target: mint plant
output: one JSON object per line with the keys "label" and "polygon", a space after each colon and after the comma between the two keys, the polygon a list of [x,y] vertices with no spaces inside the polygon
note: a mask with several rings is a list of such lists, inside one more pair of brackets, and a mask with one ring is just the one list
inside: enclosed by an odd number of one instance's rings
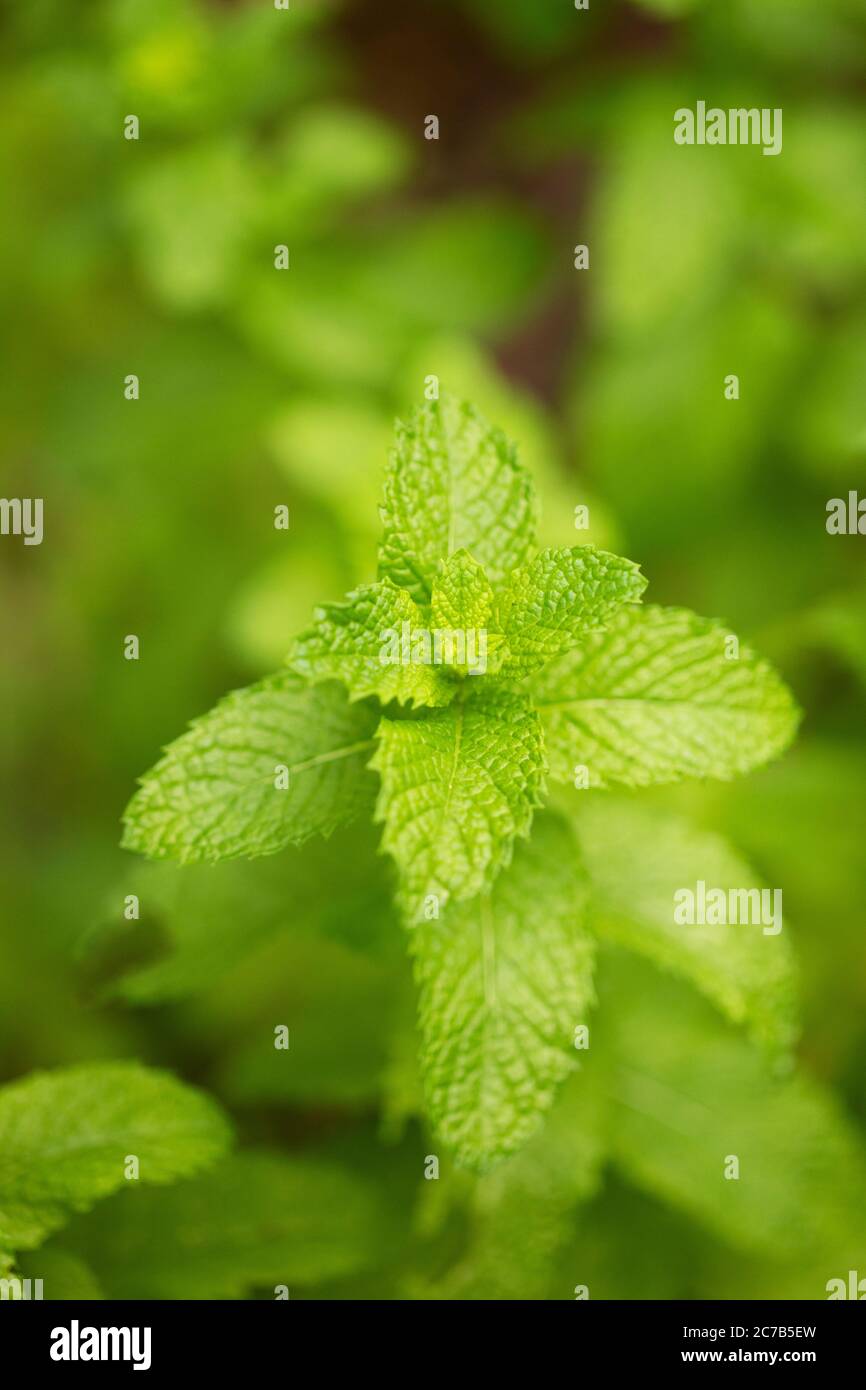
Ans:
{"label": "mint plant", "polygon": [[231,1127],[215,1102],[166,1073],[123,1061],[87,1064],[29,1076],[0,1088],[0,1274],[11,1267],[14,1255],[37,1247],[76,1213],[124,1187],[131,1159],[136,1163],[135,1181],[163,1185],[200,1172],[217,1162],[231,1145]]}
{"label": "mint plant", "polygon": [[[152,858],[210,862],[271,854],[372,812],[395,870],[395,896],[405,925],[419,993],[421,1067],[431,1122],[462,1163],[480,1170],[518,1149],[533,1134],[579,1055],[573,1042],[594,1001],[594,880],[585,871],[576,801],[616,785],[636,788],[693,777],[732,778],[779,754],[794,736],[799,712],[775,671],[719,624],[683,610],[641,605],[646,582],[634,562],[589,546],[536,550],[537,510],[531,481],[511,444],[470,405],[447,398],[424,405],[398,431],[385,482],[378,578],[319,610],[289,651],[285,669],[228,696],[180,737],[143,779],[125,814],[124,846]],[[658,959],[695,979],[736,1013],[738,995],[695,954],[691,941],[658,931]],[[558,810],[542,810],[551,782],[566,785]]]}

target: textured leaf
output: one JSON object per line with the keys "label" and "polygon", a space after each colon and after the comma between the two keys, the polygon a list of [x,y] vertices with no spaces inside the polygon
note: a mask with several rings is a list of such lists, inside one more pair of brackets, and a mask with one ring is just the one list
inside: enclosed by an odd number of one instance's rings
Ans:
{"label": "textured leaf", "polygon": [[750,770],[780,753],[793,738],[799,715],[790,693],[771,667],[742,645],[737,659],[727,659],[726,642],[731,635],[722,625],[682,610],[648,606],[623,610],[613,618],[606,632],[590,636],[581,648],[552,663],[533,680],[533,697],[543,718],[551,772],[557,779],[573,781],[575,766],[587,767],[589,785],[604,786],[617,782],[632,786],[675,781],[687,776],[711,776],[725,779]]}
{"label": "textured leaf", "polygon": [[[125,814],[124,847],[158,858],[173,858],[181,862],[204,861],[269,854],[319,833],[328,834],[371,802],[375,783],[366,771],[377,717],[375,707],[349,704],[343,691],[335,684],[307,688],[296,674],[284,671],[228,696],[168,748],[164,757],[143,779]],[[278,767],[288,767],[288,787],[278,787]]]}
{"label": "textured leaf", "polygon": [[680,925],[674,921],[674,894],[680,888],[694,888],[699,879],[709,887],[749,889],[762,886],[758,875],[718,836],[695,828],[679,818],[620,797],[577,796],[580,800],[573,819],[592,887],[592,922],[597,933],[647,957],[659,966],[689,979],[734,1021],[745,1025],[759,1040],[782,1050],[791,1044],[795,1035],[796,977],[792,949],[785,925],[779,935],[764,935],[760,925]]}
{"label": "textured leaf", "polygon": [[514,573],[500,610],[500,617],[510,653],[506,669],[527,673],[538,668],[557,655],[573,649],[583,635],[603,627],[621,605],[635,603],[645,588],[646,581],[633,562],[589,546],[543,550],[530,562]]}
{"label": "textured leaf", "polygon": [[382,783],[375,816],[385,824],[381,846],[394,857],[401,875],[401,899],[409,921],[417,920],[427,897],[434,894],[441,907],[451,896],[460,901],[473,897],[491,884],[498,870],[509,861],[514,837],[528,834],[534,807],[539,804],[543,780],[543,749],[539,719],[523,696],[494,687],[476,689],[470,678],[457,701],[447,708],[408,720],[383,719],[379,729],[379,746],[370,765],[380,772]]}
{"label": "textured leaf", "polygon": [[94,1063],[28,1077],[0,1089],[0,1249],[31,1249],[66,1222],[71,1211],[84,1209],[125,1184],[125,1164],[129,1154],[138,1157],[141,1182],[164,1183],[193,1173],[216,1160],[229,1144],[229,1129],[221,1113],[211,1100],[168,1075],[127,1062]]}
{"label": "textured leaf", "polygon": [[444,397],[417,410],[407,423],[397,423],[397,442],[386,477],[382,514],[384,533],[380,553],[380,573],[411,592],[418,603],[428,604],[441,561],[462,549],[468,549],[496,586],[527,559],[534,543],[535,511],[530,479],[517,460],[516,451],[500,431],[492,429],[471,405]]}
{"label": "textured leaf", "polygon": [[66,1239],[89,1260],[110,1299],[204,1299],[239,1298],[257,1286],[273,1299],[275,1285],[307,1285],[350,1273],[374,1260],[378,1250],[377,1226],[381,1223],[375,1192],[360,1176],[326,1161],[248,1152],[231,1156],[203,1177],[159,1191],[126,1190],[71,1229]]}
{"label": "textured leaf", "polygon": [[457,629],[486,628],[492,620],[494,599],[492,587],[483,569],[466,550],[459,550],[443,561],[433,586],[432,603],[432,619],[434,626]]}
{"label": "textured leaf", "polygon": [[516,1150],[537,1129],[561,1082],[574,1065],[573,1033],[593,1001],[592,978],[593,945],[583,926],[587,886],[572,835],[559,819],[542,815],[529,842],[518,847],[512,865],[497,880],[490,894],[447,908],[441,919],[425,922],[412,931],[411,942],[420,994],[421,1062],[432,1122],[462,1164],[482,1168]]}
{"label": "textured leaf", "polygon": [[567,1079],[543,1125],[522,1150],[476,1180],[471,1207],[471,1228],[466,1250],[441,1281],[420,1291],[427,1298],[506,1300],[544,1299],[552,1296],[551,1282],[556,1256],[571,1234],[573,1212],[598,1189],[605,1152],[605,1121],[608,1101],[593,1084],[591,1070],[587,1068]]}
{"label": "textured leaf", "polygon": [[384,704],[392,700],[430,706],[448,705],[456,691],[456,683],[446,677],[440,667],[417,657],[417,637],[430,632],[423,613],[405,590],[399,589],[387,579],[356,589],[344,603],[326,605],[317,610],[315,625],[299,637],[288,659],[291,666],[312,682],[335,679],[346,685],[353,700],[376,694]]}
{"label": "textured leaf", "polygon": [[[599,992],[616,1005],[601,1016],[612,1036],[599,1044],[613,1063],[608,1086],[616,1105],[610,1136],[618,1163],[631,1179],[693,1216],[737,1246],[779,1259],[806,1252],[815,1258],[826,1243],[847,1250],[854,1265],[866,1243],[866,1168],[862,1146],[831,1096],[803,1076],[774,1080],[757,1051],[735,1034],[687,986],[661,977],[634,957],[604,963]],[[824,1284],[838,1269],[821,1260],[816,1265],[814,1297],[825,1297]],[[726,1179],[723,1174],[729,1155],[739,1159],[739,1179]]]}
{"label": "textured leaf", "polygon": [[493,590],[484,571],[464,549],[444,560],[433,586],[431,618],[434,629],[446,635],[462,637],[466,659],[461,664],[459,649],[454,653],[452,663],[464,672],[474,674],[495,674],[500,668],[506,654],[503,638],[495,618]]}

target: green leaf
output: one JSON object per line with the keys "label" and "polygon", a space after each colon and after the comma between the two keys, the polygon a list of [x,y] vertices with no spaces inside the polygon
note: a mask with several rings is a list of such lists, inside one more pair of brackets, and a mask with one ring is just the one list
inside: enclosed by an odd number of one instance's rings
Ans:
{"label": "green leaf", "polygon": [[384,533],[380,553],[380,573],[408,590],[419,604],[429,604],[440,561],[463,549],[469,550],[494,585],[499,585],[529,557],[535,537],[535,507],[530,478],[518,462],[516,451],[501,432],[491,428],[471,405],[444,397],[417,410],[407,423],[397,422],[397,448],[392,452],[386,478],[382,514]]}
{"label": "green leaf", "polygon": [[421,1296],[454,1299],[537,1300],[555,1296],[551,1288],[555,1257],[571,1236],[573,1211],[596,1192],[605,1155],[607,1099],[593,1083],[591,1069],[585,1068],[567,1079],[542,1127],[519,1152],[476,1180],[471,1202],[469,1239],[461,1257],[440,1281],[419,1291]]}
{"label": "green leaf", "polygon": [[434,626],[453,629],[486,628],[492,620],[494,600],[493,590],[482,566],[481,567],[465,549],[457,551],[441,562],[440,570],[434,582],[432,597],[432,619]]}
{"label": "green leaf", "polygon": [[168,748],[164,757],[145,777],[125,813],[124,847],[157,858],[172,858],[184,863],[266,855],[319,833],[327,835],[372,802],[374,784],[366,769],[378,714],[373,706],[349,704],[343,691],[335,684],[307,688],[293,672],[282,672],[229,695]]}
{"label": "green leaf", "polygon": [[333,226],[348,205],[399,184],[407,164],[408,142],[394,124],[361,107],[322,101],[296,110],[288,117],[282,145],[275,150],[277,158],[260,185],[271,192],[268,213],[303,231],[304,240],[314,238]]}
{"label": "green leaf", "polygon": [[385,579],[356,589],[344,603],[324,605],[317,610],[315,624],[298,638],[288,658],[289,664],[311,682],[335,679],[346,685],[352,700],[375,695],[384,703],[394,700],[428,706],[445,706],[456,694],[456,686],[433,661],[432,641],[422,612],[407,592]]}
{"label": "green leaf", "polygon": [[273,1299],[275,1285],[306,1286],[351,1273],[376,1259],[381,1241],[376,1232],[382,1221],[374,1188],[350,1170],[320,1158],[284,1157],[266,1152],[246,1152],[231,1156],[203,1177],[161,1191],[126,1190],[72,1228],[65,1239],[89,1261],[110,1299],[234,1299],[259,1286]]}
{"label": "green leaf", "polygon": [[687,978],[734,1022],[745,1025],[755,1038],[781,1051],[792,1044],[796,1030],[796,973],[790,940],[785,925],[778,935],[764,935],[760,925],[680,925],[674,921],[675,892],[703,880],[708,888],[745,889],[763,886],[758,876],[719,836],[699,829],[674,816],[621,797],[576,796],[580,799],[573,818],[592,887],[592,925],[598,934],[643,955],[662,968]]}
{"label": "green leaf", "polygon": [[0,1089],[0,1250],[31,1249],[66,1222],[72,1210],[82,1210],[124,1185],[128,1156],[137,1157],[141,1182],[163,1184],[193,1173],[215,1161],[229,1145],[229,1126],[212,1100],[162,1072],[149,1070],[129,1061],[83,1065],[51,1073],[35,1074]]}
{"label": "green leaf", "polygon": [[793,739],[799,714],[788,689],[771,667],[743,645],[732,659],[727,655],[736,639],[721,624],[682,610],[650,606],[621,610],[604,633],[591,635],[582,647],[552,663],[533,680],[532,695],[543,719],[552,776],[572,782],[577,767],[586,767],[590,786],[605,786],[615,783],[637,786],[675,781],[687,776],[729,778],[748,771],[779,754]]}
{"label": "green leaf", "polygon": [[[610,1137],[618,1164],[629,1177],[739,1247],[780,1260],[807,1253],[815,1262],[815,1297],[824,1298],[827,1277],[843,1270],[818,1256],[829,1245],[848,1254],[854,1266],[866,1243],[866,1167],[862,1144],[831,1095],[803,1076],[775,1080],[758,1051],[731,1031],[696,994],[678,982],[665,979],[632,956],[604,962],[599,988],[616,1005],[603,1015],[605,1035],[599,1025],[599,1054],[589,1062],[610,1066],[607,1085],[615,1105]],[[724,1178],[729,1155],[739,1159],[739,1178]]]}
{"label": "green leaf", "polygon": [[540,804],[544,766],[540,720],[524,697],[495,687],[472,689],[471,679],[464,682],[460,697],[450,707],[408,720],[383,719],[379,727],[379,745],[370,766],[379,771],[382,781],[375,817],[384,824],[382,848],[394,857],[401,875],[401,898],[408,920],[416,922],[428,898],[435,898],[441,908],[449,898],[467,900],[490,886],[500,868],[509,862],[514,838],[528,834],[534,807]]}
{"label": "green leaf", "polygon": [[[233,979],[244,961],[281,933],[296,935],[307,932],[341,940],[360,951],[380,954],[399,925],[389,894],[384,863],[376,857],[377,836],[373,826],[359,821],[327,840],[315,841],[265,861],[179,866],[169,863],[137,863],[113,895],[110,915],[86,936],[79,949],[99,997],[121,998],[134,1005],[151,1005],[200,993],[228,975]],[[119,915],[127,894],[138,896],[140,917],[128,922]]]}
{"label": "green leaf", "polygon": [[593,1001],[593,944],[583,925],[587,887],[574,841],[566,825],[553,816],[539,817],[531,839],[517,849],[511,867],[498,878],[491,893],[447,909],[441,919],[426,921],[412,932],[411,945],[420,992],[421,1063],[431,1118],[442,1138],[465,1165],[480,1169],[516,1150],[537,1129],[558,1088],[575,1064],[574,1033]]}
{"label": "green leaf", "polygon": [[[433,587],[431,611],[433,628],[440,633],[444,649],[451,657],[451,664],[464,674],[495,674],[501,667],[507,653],[495,614],[494,592],[484,571],[465,550],[459,550],[442,563]],[[461,641],[466,659],[459,661]]]}
{"label": "green leaf", "polygon": [[581,637],[604,626],[622,605],[637,603],[647,583],[633,562],[589,546],[571,548],[543,550],[513,575],[500,609],[500,618],[510,651],[506,669],[527,673],[543,665],[552,658],[574,648]]}

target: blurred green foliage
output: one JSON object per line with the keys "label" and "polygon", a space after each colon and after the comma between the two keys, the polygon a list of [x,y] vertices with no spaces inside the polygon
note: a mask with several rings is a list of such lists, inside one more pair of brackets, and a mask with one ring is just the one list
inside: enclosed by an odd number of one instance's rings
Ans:
{"label": "blurred green foliage", "polygon": [[[827,1280],[865,1263],[866,994],[863,718],[866,650],[862,538],[826,535],[825,501],[866,483],[866,123],[866,11],[858,0],[644,0],[591,7],[464,0],[428,7],[203,0],[36,0],[6,9],[0,109],[3,495],[45,497],[45,544],[0,541],[5,814],[0,852],[0,1081],[83,1061],[136,1057],[205,1088],[232,1116],[242,1148],[201,1179],[116,1194],[21,1263],[71,1296],[268,1297],[284,1282],[296,1297],[571,1297],[581,1283],[596,1297],[823,1297]],[[372,568],[382,461],[394,415],[419,399],[430,372],[514,436],[543,493],[543,542],[594,541],[640,560],[655,599],[722,615],[779,664],[807,713],[799,746],[781,762],[743,783],[636,793],[629,813],[655,825],[658,855],[686,853],[677,814],[784,889],[786,924],[802,976],[797,1073],[781,1077],[737,1025],[723,971],[674,980],[652,945],[657,865],[628,862],[596,811],[596,834],[616,905],[601,979],[598,1044],[525,1152],[477,1181],[442,1159],[439,1182],[425,1182],[410,980],[388,901],[386,869],[363,830],[263,864],[182,870],[138,865],[117,849],[119,811],[154,750],[225,691],[279,663],[314,601],[337,597]],[[784,153],[772,160],[749,148],[681,149],[671,141],[672,111],[697,101],[784,108]],[[292,1074],[274,1060],[273,1024],[292,1028]],[[726,1152],[741,1154],[741,1182],[716,1181]],[[291,247],[291,271],[274,274],[273,247]],[[123,920],[128,893],[141,894],[142,921]],[[422,138],[429,111],[443,121],[438,145]],[[573,270],[574,244],[590,246],[590,271]],[[125,634],[140,636],[141,660],[123,660]],[[273,530],[277,504],[291,506],[290,531]],[[587,503],[592,526],[575,534],[574,506]],[[122,139],[126,114],[140,116],[141,139]],[[723,399],[727,373],[740,375],[741,400]],[[141,400],[124,400],[126,374],[140,375]]]}

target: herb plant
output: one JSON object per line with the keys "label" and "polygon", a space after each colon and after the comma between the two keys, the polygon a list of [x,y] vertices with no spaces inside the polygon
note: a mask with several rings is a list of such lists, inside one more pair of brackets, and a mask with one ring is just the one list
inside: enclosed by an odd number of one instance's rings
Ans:
{"label": "herb plant", "polygon": [[[580,805],[618,786],[637,788],[693,777],[732,778],[779,754],[794,736],[799,713],[775,671],[720,624],[683,610],[641,604],[646,580],[632,561],[588,546],[537,550],[533,485],[512,444],[468,403],[445,398],[425,404],[400,426],[386,476],[377,580],[320,609],[289,651],[285,669],[228,696],[173,743],[142,781],[125,814],[124,846],[150,857],[189,862],[261,857],[330,833],[343,823],[370,813],[382,827],[381,847],[393,862],[395,890],[418,985],[421,1069],[431,1124],[463,1165],[482,1170],[521,1147],[538,1127],[563,1080],[576,1067],[594,999],[593,971],[599,920],[622,922],[629,914],[608,910],[617,886],[587,872]],[[660,929],[643,942],[621,929],[617,939],[693,980],[734,1017],[745,1015],[749,986],[734,962],[702,956],[687,932]],[[627,815],[605,833],[613,855],[652,856],[652,826],[637,817],[638,839]],[[482,635],[484,661],[469,661],[467,634]],[[555,807],[544,808],[552,784],[562,784]]]}
{"label": "herb plant", "polygon": [[0,1277],[12,1266],[13,1253],[38,1248],[47,1237],[66,1224],[73,1212],[83,1210],[123,1187],[127,1178],[161,1186],[200,1172],[220,1159],[231,1141],[231,1128],[217,1105],[210,1098],[165,1074],[128,1061],[87,1064],[29,1076],[0,1088]]}

